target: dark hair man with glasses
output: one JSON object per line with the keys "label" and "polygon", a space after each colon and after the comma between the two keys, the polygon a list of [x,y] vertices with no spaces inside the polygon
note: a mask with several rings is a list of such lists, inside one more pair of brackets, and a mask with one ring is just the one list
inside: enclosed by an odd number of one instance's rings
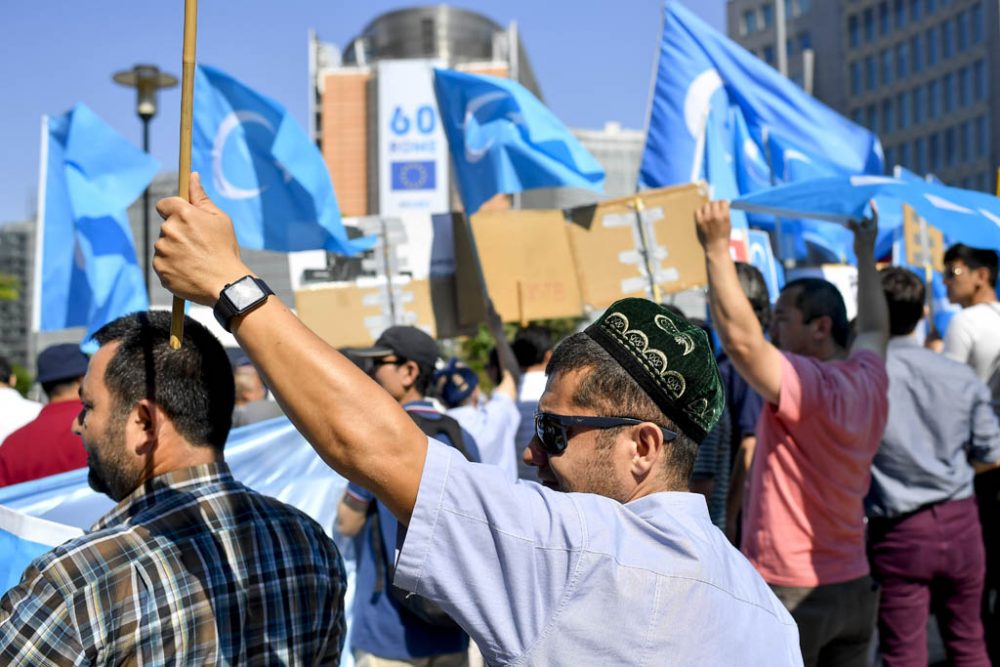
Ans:
{"label": "dark hair man with glasses", "polygon": [[1000,305],[996,293],[998,269],[998,256],[995,250],[975,248],[958,243],[947,250],[944,257],[945,267],[943,278],[950,301],[964,308],[952,318],[945,335],[943,353],[950,358],[973,367],[980,379],[987,382],[1000,364]]}
{"label": "dark hair man with glasses", "polygon": [[768,342],[741,287],[729,250],[731,230],[728,201],[703,204],[695,218],[698,237],[705,251],[712,319],[723,346],[736,369],[767,403],[760,416],[743,521],[741,548],[798,622],[804,664],[868,665],[868,649],[876,618],[877,592],[865,553],[863,500],[869,486],[870,468],[887,416],[887,378],[884,359],[889,330],[887,307],[875,267],[874,248],[877,219],[853,225],[858,263],[858,301],[857,336],[849,346],[845,304],[835,286],[817,278],[789,282],[778,297]]}
{"label": "dark hair man with glasses", "polygon": [[[277,298],[265,295],[239,311],[229,322],[238,341],[265,376],[286,413],[329,465],[355,483],[371,491],[406,528],[399,535],[394,585],[440,604],[473,637],[488,664],[688,664],[792,665],[801,664],[795,623],[753,568],[711,523],[703,496],[683,492],[697,443],[715,423],[723,407],[722,388],[707,337],[700,330],[649,301],[632,298],[613,305],[588,331],[565,342],[555,353],[539,410],[552,416],[633,418],[609,429],[542,417],[542,435],[530,444],[530,458],[541,470],[546,485],[510,481],[498,467],[468,463],[457,451],[426,437],[394,399],[349,361],[307,329]],[[190,204],[177,197],[158,202],[164,221],[154,263],[164,285],[177,295],[209,306],[251,270],[240,260],[230,219],[212,204],[193,175]]]}

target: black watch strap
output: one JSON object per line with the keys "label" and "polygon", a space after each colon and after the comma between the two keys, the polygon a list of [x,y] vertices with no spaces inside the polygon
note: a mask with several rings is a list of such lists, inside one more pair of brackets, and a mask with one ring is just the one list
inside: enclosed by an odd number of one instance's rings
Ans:
{"label": "black watch strap", "polygon": [[226,331],[231,333],[231,326],[234,318],[245,314],[262,305],[273,292],[263,279],[248,275],[226,285],[222,290],[213,310],[214,317]]}

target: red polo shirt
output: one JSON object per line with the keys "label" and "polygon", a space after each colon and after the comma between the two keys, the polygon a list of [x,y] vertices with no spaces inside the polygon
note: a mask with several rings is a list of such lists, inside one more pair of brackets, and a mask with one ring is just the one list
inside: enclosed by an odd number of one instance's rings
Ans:
{"label": "red polo shirt", "polygon": [[0,487],[31,480],[87,466],[87,457],[81,438],[72,432],[72,423],[82,409],[82,402],[74,399],[45,405],[36,419],[10,434],[0,446]]}

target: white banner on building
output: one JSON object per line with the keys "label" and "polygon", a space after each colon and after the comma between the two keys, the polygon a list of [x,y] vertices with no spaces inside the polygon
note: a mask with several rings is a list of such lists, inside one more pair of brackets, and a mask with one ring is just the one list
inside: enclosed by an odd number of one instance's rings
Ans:
{"label": "white banner on building", "polygon": [[436,213],[450,211],[448,168],[448,149],[433,88],[433,67],[444,65],[438,60],[391,60],[378,62],[379,214],[384,217],[411,213]]}

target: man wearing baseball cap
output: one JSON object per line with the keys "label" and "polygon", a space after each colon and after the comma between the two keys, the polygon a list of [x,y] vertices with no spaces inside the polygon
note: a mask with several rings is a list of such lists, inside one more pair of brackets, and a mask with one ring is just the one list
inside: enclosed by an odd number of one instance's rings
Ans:
{"label": "man wearing baseball cap", "polygon": [[7,486],[87,466],[87,456],[80,437],[72,432],[72,424],[83,407],[79,397],[79,390],[88,365],[88,359],[76,344],[58,344],[47,348],[37,356],[37,381],[42,387],[49,400],[35,419],[9,435],[0,446],[0,486]]}
{"label": "man wearing baseball cap", "polygon": [[[718,420],[725,399],[707,335],[684,319],[646,300],[628,299],[614,304],[589,330],[566,339],[553,353],[528,455],[544,484],[513,482],[496,466],[471,464],[455,450],[427,437],[391,396],[305,326],[242,263],[230,219],[207,198],[196,175],[191,180],[191,203],[176,197],[158,202],[164,221],[153,264],[164,286],[177,296],[209,306],[236,297],[242,306],[224,309],[236,339],[262,372],[297,428],[332,468],[375,495],[405,528],[390,546],[398,548],[393,585],[438,604],[474,639],[488,664],[679,664],[802,665],[795,623],[763,580],[710,521],[704,497],[686,491],[699,442]],[[230,287],[258,283],[260,298],[248,299]],[[384,355],[385,366],[400,359]]]}

